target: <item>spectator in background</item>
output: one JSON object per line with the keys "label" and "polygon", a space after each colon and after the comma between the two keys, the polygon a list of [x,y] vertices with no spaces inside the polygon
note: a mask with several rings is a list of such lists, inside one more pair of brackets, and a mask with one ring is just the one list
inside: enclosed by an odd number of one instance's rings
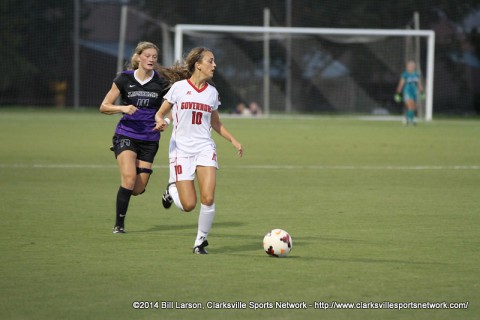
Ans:
{"label": "spectator in background", "polygon": [[259,116],[263,114],[261,107],[259,106],[257,102],[253,101],[252,101],[249,106],[249,110],[251,114],[251,115],[255,116]]}
{"label": "spectator in background", "polygon": [[239,102],[236,106],[235,111],[234,109],[234,113],[235,115],[246,116],[250,116],[251,114],[250,110],[244,102]]}

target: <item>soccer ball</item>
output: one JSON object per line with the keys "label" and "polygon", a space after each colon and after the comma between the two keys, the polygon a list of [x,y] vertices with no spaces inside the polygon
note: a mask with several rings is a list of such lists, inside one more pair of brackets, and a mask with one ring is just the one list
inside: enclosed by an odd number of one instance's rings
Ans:
{"label": "soccer ball", "polygon": [[280,229],[273,229],[264,236],[263,242],[263,246],[266,253],[271,256],[280,257],[284,257],[288,255],[291,250],[293,245],[293,241],[288,232],[284,230]]}

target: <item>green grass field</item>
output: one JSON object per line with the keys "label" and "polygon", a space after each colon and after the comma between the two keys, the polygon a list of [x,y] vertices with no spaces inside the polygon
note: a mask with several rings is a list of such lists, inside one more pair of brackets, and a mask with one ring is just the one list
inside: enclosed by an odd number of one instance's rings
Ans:
{"label": "green grass field", "polygon": [[[322,117],[283,119],[223,119],[226,125],[244,145],[245,157],[238,159],[232,146],[215,134],[221,169],[218,173],[216,199],[217,213],[209,240],[209,256],[199,256],[191,253],[197,222],[198,208],[192,213],[180,213],[177,209],[164,210],[161,204],[161,194],[167,182],[167,153],[169,133],[164,136],[155,164],[155,171],[145,194],[132,199],[126,222],[127,235],[111,234],[119,175],[113,155],[108,149],[118,116],[106,116],[94,111],[72,111],[0,109],[0,253],[0,319],[477,319],[480,313],[479,258],[480,234],[480,120],[439,120],[412,128],[390,121],[362,121],[350,118]],[[315,302],[385,302],[397,303],[418,302],[468,302],[468,310],[314,309]],[[262,250],[263,235],[272,228],[283,228],[290,232],[295,244],[289,258],[269,258]],[[253,310],[250,303],[279,302],[311,303],[308,309],[274,309]],[[205,310],[162,309],[162,302],[202,302]],[[247,303],[247,309],[207,309],[207,301]],[[133,301],[159,302],[159,308],[133,309]]]}

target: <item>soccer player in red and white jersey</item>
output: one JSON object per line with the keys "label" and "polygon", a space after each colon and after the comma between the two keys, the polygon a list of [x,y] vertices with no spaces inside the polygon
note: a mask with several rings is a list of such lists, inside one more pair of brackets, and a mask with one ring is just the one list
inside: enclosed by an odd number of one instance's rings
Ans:
{"label": "soccer player in red and white jersey", "polygon": [[215,213],[214,195],[216,183],[216,171],[218,167],[215,143],[211,136],[211,128],[231,143],[237,150],[239,156],[243,156],[243,149],[241,143],[234,138],[220,121],[218,109],[220,103],[218,91],[208,82],[213,76],[216,66],[214,56],[211,50],[201,47],[191,49],[184,62],[187,74],[187,79],[174,83],[166,95],[164,96],[165,100],[155,117],[156,121],[155,129],[161,131],[167,127],[169,121],[163,118],[172,111],[173,120],[172,121],[173,129],[170,142],[169,156],[170,160],[170,179],[162,199],[164,207],[168,209],[173,202],[181,210],[189,212],[196,208],[197,198],[194,181],[196,175],[200,190],[201,205],[198,221],[198,233],[192,251],[197,254],[207,254],[205,248],[208,244],[207,237],[212,225]]}

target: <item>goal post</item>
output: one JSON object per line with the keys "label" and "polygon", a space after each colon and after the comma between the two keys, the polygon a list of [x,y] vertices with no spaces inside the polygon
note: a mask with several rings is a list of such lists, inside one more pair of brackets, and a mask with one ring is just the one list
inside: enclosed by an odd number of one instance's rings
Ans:
{"label": "goal post", "polygon": [[[199,39],[196,43],[213,43],[212,49],[216,51],[222,47],[217,48],[214,41],[205,41],[206,39],[225,38],[238,39],[239,35],[249,35],[254,36],[251,41],[263,42],[281,39],[286,36],[291,36],[306,37],[310,36],[333,37],[349,37],[352,39],[382,39],[388,37],[416,37],[426,39],[426,57],[425,61],[426,65],[425,80],[425,121],[431,121],[433,116],[433,88],[434,66],[435,34],[433,30],[412,30],[390,29],[375,29],[319,28],[281,27],[261,26],[243,26],[221,25],[211,25],[177,24],[175,28],[174,55],[175,61],[181,61],[185,50],[184,39],[185,35]],[[262,56],[264,61],[272,61],[272,56]],[[263,106],[267,114],[271,109],[269,105]],[[344,42],[353,41],[364,41],[362,40],[341,40]],[[403,69],[398,71],[398,77]],[[402,61],[402,67],[406,61]]]}

